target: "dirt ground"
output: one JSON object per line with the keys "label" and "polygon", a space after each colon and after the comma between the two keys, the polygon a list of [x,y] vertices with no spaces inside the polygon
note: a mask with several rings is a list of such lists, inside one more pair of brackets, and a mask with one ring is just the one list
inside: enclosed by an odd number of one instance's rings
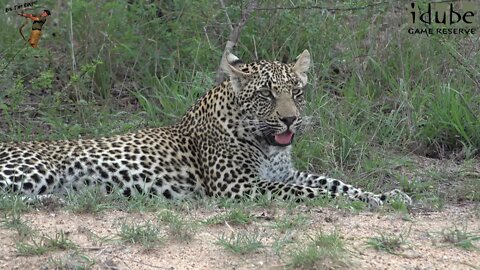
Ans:
{"label": "dirt ground", "polygon": [[[119,229],[119,223],[126,221],[142,222],[155,219],[158,213],[130,213],[119,211],[107,211],[96,214],[77,214],[63,210],[46,211],[41,210],[23,214],[22,219],[31,221],[31,226],[42,233],[53,235],[62,229],[78,247],[77,251],[94,261],[93,269],[283,269],[288,267],[288,249],[276,254],[271,247],[273,236],[279,235],[279,231],[271,226],[274,219],[286,214],[282,209],[265,209],[253,214],[258,217],[272,214],[273,219],[258,218],[248,225],[232,225],[225,223],[214,225],[203,225],[198,228],[192,240],[185,242],[174,239],[167,240],[151,250],[145,250],[141,245],[119,242],[114,239]],[[293,230],[292,239],[300,240],[319,231],[328,232],[337,231],[347,243],[348,269],[480,269],[480,250],[478,240],[474,249],[467,250],[445,242],[441,231],[455,227],[480,234],[480,210],[478,204],[465,204],[463,205],[449,205],[437,212],[413,209],[409,215],[401,214],[363,211],[359,213],[329,207],[325,208],[310,208],[299,206],[294,211],[295,215],[307,214],[308,222],[300,228]],[[0,228],[0,269],[53,269],[52,259],[66,259],[74,250],[49,252],[40,256],[17,256],[15,246],[18,236],[13,229]],[[265,236],[261,241],[266,247],[245,255],[235,254],[214,243],[221,235],[244,230],[258,232]],[[367,239],[383,234],[387,235],[404,233],[409,231],[406,242],[395,254],[376,250],[366,245]],[[185,218],[201,221],[221,213],[220,209],[203,209],[199,208],[183,213]],[[316,269],[339,269],[320,262]]]}

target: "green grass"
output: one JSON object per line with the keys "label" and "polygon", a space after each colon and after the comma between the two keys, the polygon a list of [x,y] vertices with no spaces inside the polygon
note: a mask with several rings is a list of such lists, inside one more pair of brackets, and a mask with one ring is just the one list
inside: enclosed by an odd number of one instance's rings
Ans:
{"label": "green grass", "polygon": [[166,210],[161,212],[158,216],[158,220],[160,223],[168,226],[167,234],[173,239],[178,240],[182,242],[187,242],[192,241],[194,237],[197,230],[197,224],[194,222],[181,217],[172,211]]}
{"label": "green grass", "polygon": [[477,251],[480,247],[474,243],[480,243],[480,232],[470,232],[465,228],[459,228],[456,226],[452,226],[454,227],[442,230],[440,234],[443,242],[453,244],[454,246],[462,248],[468,250],[477,249]]}
{"label": "green grass", "polygon": [[26,239],[34,234],[34,230],[30,227],[26,221],[22,220],[20,214],[14,214],[10,215],[5,215],[3,219],[0,223],[2,228],[11,229],[15,230],[17,233],[20,240]]}
{"label": "green grass", "polygon": [[132,212],[147,212],[170,207],[171,208],[179,204],[178,202],[173,202],[162,197],[152,197],[147,194],[137,194],[131,197],[125,197],[120,192],[114,191],[110,194],[104,194],[98,187],[88,187],[75,192],[70,192],[66,199],[66,209],[70,210],[76,213],[99,213],[108,210],[116,209],[117,210]]}
{"label": "green grass", "polygon": [[20,241],[16,245],[16,252],[18,256],[23,256],[42,255],[46,253],[51,251],[62,250],[76,249],[77,245],[70,240],[69,240],[67,235],[64,231],[56,232],[54,236],[43,235],[39,237],[32,237],[29,242]]}
{"label": "green grass", "polygon": [[122,198],[113,194],[108,196],[102,193],[99,188],[92,187],[94,188],[85,188],[79,191],[75,192],[69,192],[66,200],[67,204],[66,208],[74,212],[79,213],[98,213],[105,210],[114,208],[116,201],[121,200]]}
{"label": "green grass", "polygon": [[271,248],[275,255],[282,257],[284,252],[289,245],[295,243],[295,232],[292,230],[278,236],[274,237],[274,241],[271,246]]}
{"label": "green grass", "polygon": [[348,266],[349,258],[345,248],[345,242],[336,231],[329,233],[320,232],[310,238],[307,243],[302,242],[299,247],[291,252],[288,267],[298,269],[317,269],[341,267]]}
{"label": "green grass", "polygon": [[379,251],[383,251],[392,254],[397,254],[401,249],[407,243],[410,232],[410,227],[408,230],[404,230],[397,234],[393,233],[381,234],[377,236],[369,238],[366,242],[366,245]]}
{"label": "green grass", "polygon": [[32,208],[30,208],[30,207],[21,196],[14,195],[8,194],[9,195],[0,193],[0,213],[8,214],[12,213],[15,214],[19,214],[27,211]]}
{"label": "green grass", "polygon": [[146,212],[157,211],[160,209],[171,208],[177,205],[177,203],[166,199],[162,197],[155,197],[157,196],[152,197],[147,194],[137,194],[129,198],[125,198],[124,196],[120,195],[118,202],[119,207],[123,210],[131,212]]}
{"label": "green grass", "polygon": [[283,216],[275,219],[273,224],[270,226],[275,229],[282,233],[284,233],[287,231],[301,228],[307,223],[308,219],[305,215],[295,215],[287,214]]}
{"label": "green grass", "polygon": [[121,225],[118,232],[118,235],[123,242],[134,244],[138,244],[142,246],[146,249],[151,249],[156,246],[162,243],[163,239],[159,226],[157,224],[150,222],[146,222],[142,224],[130,223],[123,222]]}
{"label": "green grass", "polygon": [[254,217],[251,215],[249,211],[242,207],[243,208],[235,208],[229,209],[226,213],[218,214],[205,220],[204,223],[209,225],[213,225],[227,223],[231,225],[244,225],[249,224],[253,221]]}
{"label": "green grass", "polygon": [[49,258],[48,263],[49,267],[55,269],[84,270],[95,269],[92,267],[96,264],[95,260],[86,255],[76,251],[65,256],[59,257],[53,257]]}
{"label": "green grass", "polygon": [[265,246],[262,243],[262,237],[260,233],[257,232],[241,231],[237,233],[232,233],[228,236],[224,234],[217,238],[215,244],[223,247],[224,249],[237,254],[244,255],[250,253],[256,252]]}

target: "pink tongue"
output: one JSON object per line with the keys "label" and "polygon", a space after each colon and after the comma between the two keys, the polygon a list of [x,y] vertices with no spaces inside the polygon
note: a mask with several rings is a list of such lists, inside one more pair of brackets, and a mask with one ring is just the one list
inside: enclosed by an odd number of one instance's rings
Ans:
{"label": "pink tongue", "polygon": [[291,142],[293,133],[289,131],[283,132],[285,133],[275,135],[275,141],[279,144],[289,144]]}

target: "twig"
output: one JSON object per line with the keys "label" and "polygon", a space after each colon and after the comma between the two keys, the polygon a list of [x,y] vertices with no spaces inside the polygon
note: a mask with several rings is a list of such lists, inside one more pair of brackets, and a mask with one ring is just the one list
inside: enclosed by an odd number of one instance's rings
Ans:
{"label": "twig", "polygon": [[253,34],[252,36],[254,48],[254,54],[255,60],[258,60],[258,55],[257,48],[256,44],[255,37]]}
{"label": "twig", "polygon": [[[252,12],[256,9],[258,4],[256,0],[251,0],[247,5],[246,9],[242,12],[242,16],[240,20],[237,24],[232,30],[225,46],[224,52],[222,55],[222,61],[221,59],[222,62],[226,51],[232,51],[234,47],[237,43],[242,29],[245,25],[247,23],[248,19]],[[217,70],[216,81],[217,84],[219,84],[223,81],[224,77],[224,73],[222,69],[220,64]]]}
{"label": "twig", "polygon": [[233,31],[233,26],[230,18],[227,11],[223,0],[219,0],[221,6],[225,14],[226,19],[228,23],[228,25],[231,31]]}
{"label": "twig", "polygon": [[208,44],[210,49],[212,49],[212,46],[208,35],[207,28],[205,25],[203,28],[205,34],[206,40],[207,38],[207,42]]}
{"label": "twig", "polygon": [[73,72],[76,72],[76,62],[74,49],[73,40],[74,42],[73,31],[73,18],[72,11],[73,5],[72,0],[70,0],[70,38],[71,52],[72,64],[72,68]]}
{"label": "twig", "polygon": [[[75,56],[74,45],[73,26],[73,16],[72,12],[73,6],[73,0],[70,0],[70,42],[71,52],[72,68],[72,72],[75,76],[77,73],[77,66]],[[74,90],[77,101],[81,99],[78,89],[79,88],[74,85]]]}
{"label": "twig", "polygon": [[235,230],[231,227],[227,221],[225,221],[225,223],[228,228],[228,230],[229,228],[231,232],[234,233],[235,233]]}

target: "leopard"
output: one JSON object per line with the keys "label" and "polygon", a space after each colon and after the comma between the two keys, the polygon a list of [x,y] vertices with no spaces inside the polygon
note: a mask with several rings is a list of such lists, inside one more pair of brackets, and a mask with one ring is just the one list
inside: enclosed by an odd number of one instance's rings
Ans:
{"label": "leopard", "polygon": [[368,192],[339,180],[322,175],[296,170],[292,160],[292,144],[295,137],[304,130],[307,85],[311,59],[309,51],[305,50],[291,63],[263,60],[246,63],[229,51],[222,55],[221,67],[226,77],[224,81],[203,94],[177,122],[167,126],[147,128],[124,134],[93,138],[79,138],[71,140],[13,141],[0,143],[0,190],[9,194],[13,192],[28,197],[75,192],[92,186],[107,194],[116,192],[128,197],[141,194],[175,200],[193,198],[200,196],[237,199],[266,197],[284,200],[292,199],[301,201],[321,197],[331,198],[345,196],[354,201],[362,201],[372,207],[378,207],[395,197],[411,205],[411,198],[405,193],[397,189],[382,193]]}

